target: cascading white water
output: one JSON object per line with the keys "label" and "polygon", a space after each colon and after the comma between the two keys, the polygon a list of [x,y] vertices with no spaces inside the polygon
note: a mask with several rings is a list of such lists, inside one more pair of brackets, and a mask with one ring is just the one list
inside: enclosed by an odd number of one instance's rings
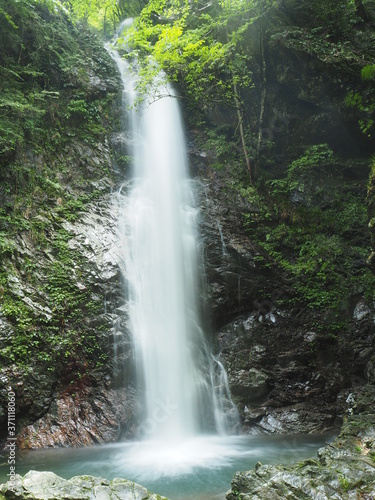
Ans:
{"label": "cascading white water", "polygon": [[[125,314],[129,308],[131,328],[137,352],[138,363],[146,394],[143,439],[74,451],[64,450],[42,450],[31,458],[21,457],[20,467],[23,471],[51,469],[67,478],[78,472],[109,478],[122,477],[141,483],[149,489],[177,500],[222,499],[236,470],[247,470],[263,457],[274,459],[276,453],[300,459],[311,455],[307,450],[311,435],[301,449],[293,436],[293,442],[283,436],[275,442],[267,437],[258,438],[225,434],[237,421],[237,411],[230,397],[226,373],[220,361],[210,353],[200,327],[196,301],[198,284],[197,275],[200,271],[198,263],[197,213],[187,172],[184,139],[176,99],[169,97],[156,102],[146,101],[137,114],[133,110],[124,122],[124,137],[135,160],[135,176],[132,189],[128,191],[128,181],[116,198],[124,208],[124,266],[129,288],[129,303],[120,308]],[[109,50],[119,67],[124,85],[124,100],[130,105],[134,104],[136,96],[134,82],[128,66],[117,53]],[[117,366],[121,365],[121,354],[130,352],[124,346],[128,339],[120,321],[113,329],[113,336],[119,338]],[[222,238],[223,258],[226,258],[225,243]],[[327,437],[318,436],[320,447]],[[129,127],[133,132],[131,139],[127,134]]]}
{"label": "cascading white water", "polygon": [[145,398],[145,420],[141,426],[145,438],[176,442],[208,431],[224,433],[237,417],[233,403],[227,404],[230,397],[224,367],[209,353],[200,325],[197,300],[198,295],[199,251],[197,228],[198,211],[195,206],[191,182],[189,178],[184,133],[177,100],[170,87],[159,74],[157,85],[164,96],[154,99],[142,96],[142,102],[134,106],[136,97],[134,78],[128,64],[116,52],[112,52],[121,74],[127,106],[133,108],[127,121],[132,130],[134,166],[134,182],[127,198],[124,242],[126,277],[129,293],[129,308],[130,328],[133,334],[140,382],[144,384]]}

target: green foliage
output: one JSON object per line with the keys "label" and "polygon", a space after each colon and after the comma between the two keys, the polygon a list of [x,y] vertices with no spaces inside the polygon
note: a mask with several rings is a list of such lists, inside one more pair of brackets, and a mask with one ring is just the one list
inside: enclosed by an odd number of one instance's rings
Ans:
{"label": "green foliage", "polygon": [[83,323],[82,318],[97,314],[102,308],[102,302],[91,296],[85,262],[80,253],[69,248],[70,234],[61,228],[62,222],[76,220],[98,193],[90,183],[108,172],[101,161],[92,162],[88,156],[99,154],[96,142],[104,143],[106,135],[106,122],[115,96],[110,91],[104,96],[89,84],[92,71],[103,79],[112,69],[112,64],[97,38],[80,27],[74,26],[54,0],[10,0],[0,7],[0,46],[7,49],[0,52],[0,295],[1,313],[12,326],[14,334],[5,340],[0,355],[2,366],[13,362],[25,368],[33,362],[47,363],[49,370],[59,369],[65,362],[72,362],[76,369],[83,366],[93,368],[102,363],[106,355],[106,346],[99,341],[97,333]]}
{"label": "green foliage", "polygon": [[70,10],[73,18],[91,26],[96,29],[102,31],[105,36],[113,34],[118,23],[126,18],[138,15],[146,3],[146,0],[133,0],[130,2],[127,0],[62,0],[64,5]]}
{"label": "green foliage", "polygon": [[310,146],[301,157],[293,161],[287,171],[288,175],[291,179],[311,174],[311,170],[318,171],[326,169],[326,167],[332,163],[333,159],[333,152],[327,144],[321,144]]}
{"label": "green foliage", "polygon": [[0,8],[0,16],[4,16],[6,20],[14,29],[18,29],[18,27],[13,21],[11,16],[1,7]]}
{"label": "green foliage", "polygon": [[251,86],[251,75],[248,69],[249,65],[250,55],[240,48],[244,41],[245,33],[259,16],[262,2],[240,0],[234,1],[221,1],[203,8],[198,1],[193,2],[165,0],[152,0],[146,6],[132,28],[127,31],[124,43],[129,56],[140,55],[142,62],[146,63],[142,70],[142,85],[149,85],[160,68],[168,73],[169,78],[180,83],[183,95],[193,106],[202,105],[205,110],[208,104],[216,101],[235,106],[235,84],[240,90]]}
{"label": "green foliage", "polygon": [[[84,263],[80,254],[69,248],[70,233],[62,229],[55,232],[52,240],[45,240],[45,245],[54,256],[52,264],[44,268],[42,263],[36,266],[35,261],[25,261],[25,270],[28,274],[27,278],[39,291],[38,307],[31,309],[23,299],[23,293],[17,291],[20,283],[17,270],[9,268],[9,261],[5,260],[0,269],[0,292],[2,289],[2,299],[1,312],[14,327],[15,333],[7,347],[0,352],[0,356],[6,363],[13,362],[26,367],[33,358],[48,363],[71,359],[79,360],[92,366],[102,362],[106,355],[96,336],[82,325],[82,317],[99,313],[103,304],[92,300],[89,287],[83,286],[77,287],[77,281],[85,281],[86,277],[82,271]],[[72,271],[77,276],[72,281]],[[37,277],[33,274],[37,268]]]}
{"label": "green foliage", "polygon": [[218,160],[223,161],[227,158],[231,158],[234,146],[233,142],[229,139],[227,134],[221,133],[215,129],[212,130],[208,129],[207,132],[207,136],[202,146],[206,149],[213,152],[218,159]]}
{"label": "green foliage", "polygon": [[[266,181],[262,188],[258,191],[258,199],[254,197],[255,209],[244,214],[245,225],[253,240],[261,246],[268,256],[272,265],[277,267],[292,283],[291,293],[286,302],[290,305],[303,306],[310,309],[324,311],[321,324],[315,325],[334,337],[341,330],[346,327],[346,323],[350,318],[345,316],[352,294],[363,294],[370,303],[374,298],[375,278],[364,264],[368,255],[369,235],[367,231],[367,211],[365,201],[365,187],[362,183],[361,190],[340,178],[340,161],[326,144],[308,147],[303,154],[289,165],[284,179]],[[300,193],[300,201],[295,202],[295,192]],[[265,265],[264,257],[260,257],[260,262]],[[244,190],[236,190],[244,197]],[[310,192],[315,194],[311,197]]]}
{"label": "green foliage", "polygon": [[[110,63],[97,55],[102,50],[97,39],[83,30],[73,26],[64,13],[54,1],[9,0],[0,13],[0,46],[8,48],[0,54],[0,169],[2,160],[7,162],[22,148],[32,145],[34,151],[53,151],[62,146],[62,138],[66,137],[65,129],[68,125],[78,135],[84,135],[87,130],[94,131],[94,136],[101,133],[98,116],[100,113],[97,95],[90,95],[90,85],[89,74],[94,68],[99,74],[110,69]],[[80,47],[86,47],[85,51]]]}
{"label": "green foliage", "polygon": [[288,195],[294,191],[305,192],[305,185],[315,181],[312,180],[322,175],[327,175],[327,169],[335,161],[331,148],[326,144],[320,144],[308,147],[302,156],[295,160],[287,167],[286,174],[286,178],[269,180],[266,184],[269,189],[272,196],[284,199]]}
{"label": "green foliage", "polygon": [[365,89],[361,93],[357,91],[352,91],[347,94],[345,103],[349,107],[357,109],[361,113],[362,117],[358,121],[361,131],[370,138],[375,137],[375,93],[373,83],[375,79],[375,65],[371,64],[362,68],[361,73],[362,80],[368,82],[369,87]]}
{"label": "green foliage", "polygon": [[335,1],[317,0],[309,1],[309,9],[311,13],[311,17],[308,21],[323,25],[333,37],[340,37],[350,32],[358,21],[357,9],[354,0],[339,0]]}
{"label": "green foliage", "polygon": [[337,65],[344,69],[348,69],[351,66],[359,64],[359,60],[351,41],[347,40],[339,41],[332,39],[332,35],[326,31],[326,26],[319,27],[310,29],[305,27],[290,27],[283,32],[272,35],[272,41],[279,43],[283,43],[287,48],[291,48],[312,55],[316,57],[325,63]]}
{"label": "green foliage", "polygon": [[72,99],[68,105],[67,108],[67,117],[71,117],[71,114],[76,114],[84,116],[87,116],[88,112],[87,103],[82,99]]}
{"label": "green foliage", "polygon": [[340,474],[338,478],[339,480],[339,482],[343,491],[345,492],[349,491],[349,490],[351,486],[350,482],[346,476]]}
{"label": "green foliage", "polygon": [[364,67],[361,71],[361,76],[363,80],[375,80],[375,64],[371,64]]}
{"label": "green foliage", "polygon": [[352,75],[360,71],[364,64],[368,65],[369,70],[372,65],[375,54],[375,32],[366,28],[355,0],[341,0],[327,2],[323,0],[314,0],[309,2],[305,1],[286,7],[286,11],[296,23],[287,23],[278,33],[275,29],[270,38],[276,46],[283,46],[312,56],[325,64],[332,65],[340,76]]}

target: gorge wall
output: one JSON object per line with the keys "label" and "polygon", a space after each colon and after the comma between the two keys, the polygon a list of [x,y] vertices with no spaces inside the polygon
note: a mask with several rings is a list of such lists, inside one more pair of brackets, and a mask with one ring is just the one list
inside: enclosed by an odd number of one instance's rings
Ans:
{"label": "gorge wall", "polygon": [[[231,144],[236,125],[231,110],[214,104],[207,109],[207,128],[196,127],[192,116],[187,116],[189,156],[199,198],[206,287],[202,292],[208,336],[227,369],[232,392],[247,432],[314,432],[337,426],[345,415],[362,410],[373,394],[375,309],[371,298],[374,281],[366,263],[371,244],[366,212],[367,183],[374,146],[358,127],[359,111],[345,106],[345,96],[358,82],[359,76],[339,69],[342,59],[325,61],[293,43],[268,34],[262,56],[254,36],[253,87],[247,115],[255,138],[259,127],[263,130],[260,159],[255,152],[251,161],[264,173],[258,184],[250,186],[242,160],[223,149],[223,140]],[[125,192],[132,161],[125,150],[129,138],[119,133],[121,86],[114,64],[99,40],[71,24],[61,12],[58,16],[41,7],[26,17],[14,5],[13,20],[24,26],[18,40],[2,18],[2,46],[9,47],[1,63],[23,75],[26,83],[16,85],[18,92],[30,100],[30,84],[44,99],[30,111],[33,126],[23,127],[24,116],[8,103],[6,108],[19,128],[4,139],[1,153],[0,272],[0,395],[1,403],[0,418],[4,423],[8,386],[17,394],[18,447],[77,446],[114,441],[137,434],[137,416],[143,412],[134,382],[134,355],[127,324],[126,296],[121,275],[123,268],[118,220],[120,189]],[[34,21],[53,42],[36,50],[38,35],[31,26]],[[262,122],[252,102],[261,102],[263,85],[267,85]],[[293,6],[285,1],[283,22],[289,31]],[[48,57],[50,64],[41,75],[30,74],[30,63],[36,69]],[[20,54],[23,37],[28,37],[30,48]],[[267,79],[261,79],[260,70],[266,57]],[[49,31],[58,22],[58,35]],[[363,33],[374,31],[363,25]],[[370,212],[373,193],[369,190]],[[360,399],[365,386],[367,397]]]}

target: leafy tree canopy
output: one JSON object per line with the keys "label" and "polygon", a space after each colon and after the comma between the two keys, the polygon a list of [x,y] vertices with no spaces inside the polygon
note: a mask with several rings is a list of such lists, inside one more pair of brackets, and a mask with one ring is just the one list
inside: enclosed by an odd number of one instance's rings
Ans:
{"label": "leafy tree canopy", "polygon": [[245,35],[250,25],[264,16],[278,2],[253,0],[219,0],[215,2],[204,3],[200,0],[189,1],[185,0],[151,0],[143,10],[131,29],[125,35],[122,41],[126,49],[126,56],[135,57],[142,61],[142,83],[147,86],[161,67],[173,81],[178,81],[183,92],[183,96],[196,105],[209,101],[216,101],[237,107],[236,98],[240,89],[251,86],[251,56],[244,43]]}
{"label": "leafy tree canopy", "polygon": [[137,16],[145,5],[147,0],[62,0],[64,4],[69,10],[75,18],[88,24],[101,31],[106,35],[111,35],[115,31],[116,27],[120,21],[128,17]]}

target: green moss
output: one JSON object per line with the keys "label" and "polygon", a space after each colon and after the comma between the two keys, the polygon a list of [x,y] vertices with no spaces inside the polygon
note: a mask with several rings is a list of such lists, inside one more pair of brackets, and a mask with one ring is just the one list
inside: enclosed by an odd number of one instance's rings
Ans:
{"label": "green moss", "polygon": [[[102,157],[112,108],[117,96],[117,92],[102,92],[91,85],[90,79],[92,74],[104,80],[113,74],[112,61],[95,35],[73,25],[62,12],[37,3],[9,0],[0,10],[0,45],[7,48],[0,53],[0,198],[0,284],[1,312],[13,328],[13,333],[5,342],[0,354],[2,366],[15,363],[25,369],[34,362],[44,363],[49,371],[58,370],[69,362],[72,370],[93,368],[105,360],[107,346],[99,340],[101,329],[91,330],[82,319],[88,316],[97,316],[102,310],[103,304],[91,296],[85,262],[79,252],[69,248],[70,234],[61,227],[64,221],[74,221],[81,217],[89,203],[98,198],[100,192],[92,186],[92,182],[109,174],[110,166],[101,161],[92,162],[92,157]],[[79,289],[76,285],[77,281],[83,284]],[[71,280],[74,272],[77,280]]]}
{"label": "green moss", "polygon": [[351,487],[350,481],[344,476],[343,475],[339,475],[338,479],[342,489],[345,492],[349,491],[349,490]]}
{"label": "green moss", "polygon": [[[324,331],[333,338],[348,327],[350,316],[350,304],[353,296],[363,295],[371,304],[374,298],[375,278],[365,264],[369,251],[369,237],[367,225],[366,181],[353,183],[345,179],[340,169],[340,160],[324,145],[309,148],[301,157],[291,163],[285,178],[258,184],[258,188],[234,188],[242,197],[255,206],[244,214],[244,225],[251,239],[264,250],[257,260],[260,265],[277,268],[290,284],[289,296],[283,298],[283,305],[305,307],[314,310],[325,311],[321,323],[315,325],[316,329]],[[294,192],[298,193],[298,203],[294,201]],[[317,193],[316,187],[322,184],[321,192]]]}
{"label": "green moss", "polygon": [[[85,282],[84,262],[79,252],[70,249],[68,243],[71,236],[67,231],[60,228],[49,242],[54,259],[50,265],[45,261],[38,265],[38,271],[39,279],[34,277],[35,285],[43,299],[37,299],[39,305],[49,312],[34,310],[23,301],[21,297],[17,297],[15,289],[11,285],[10,263],[6,261],[0,269],[0,284],[2,292],[2,313],[13,326],[15,333],[1,352],[4,364],[13,363],[26,367],[33,358],[48,364],[70,359],[80,360],[82,364],[88,363],[92,368],[106,360],[106,352],[95,334],[83,326],[82,321],[83,317],[97,315],[103,308],[102,303],[92,300],[89,286],[77,287],[77,280]],[[75,275],[76,280],[72,280],[72,271]],[[30,263],[32,269],[36,265]]]}
{"label": "green moss", "polygon": [[64,13],[53,6],[52,11],[39,2],[32,5],[27,2],[20,2],[9,0],[4,7],[3,13],[13,20],[11,24],[4,16],[0,15],[0,46],[8,48],[0,53],[0,86],[2,90],[0,100],[0,177],[1,165],[22,148],[31,147],[35,153],[50,151],[54,153],[62,149],[69,139],[67,129],[73,136],[90,139],[96,138],[105,132],[105,128],[101,122],[107,113],[111,98],[110,92],[105,97],[91,88],[90,79],[93,69],[97,75],[103,76],[112,70],[110,58],[103,55],[103,49],[97,37],[81,28],[74,26]]}

